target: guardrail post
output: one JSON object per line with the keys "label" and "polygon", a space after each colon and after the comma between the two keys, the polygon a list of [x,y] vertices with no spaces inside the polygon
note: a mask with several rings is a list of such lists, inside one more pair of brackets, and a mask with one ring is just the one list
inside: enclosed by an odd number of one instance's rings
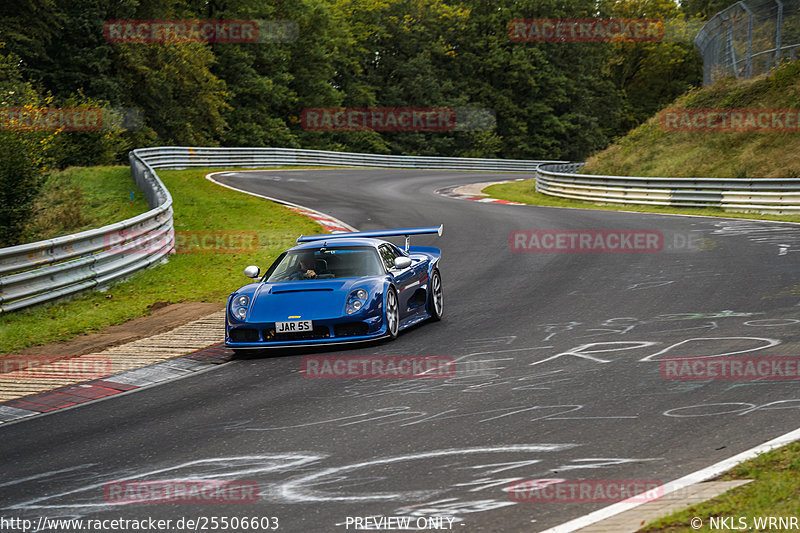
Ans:
{"label": "guardrail post", "polygon": [[778,68],[780,64],[780,59],[782,34],[783,16],[783,3],[779,0],[774,1],[778,4],[778,10],[776,28],[776,45],[775,64],[775,68]]}

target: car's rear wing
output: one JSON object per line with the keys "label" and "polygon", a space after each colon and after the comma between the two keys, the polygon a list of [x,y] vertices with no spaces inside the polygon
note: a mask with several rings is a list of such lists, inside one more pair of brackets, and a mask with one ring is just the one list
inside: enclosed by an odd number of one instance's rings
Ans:
{"label": "car's rear wing", "polygon": [[345,238],[369,238],[392,237],[402,236],[406,238],[406,243],[405,247],[407,252],[409,247],[409,239],[411,235],[434,234],[441,236],[443,231],[443,224],[437,227],[429,227],[407,228],[362,232],[350,232],[301,236],[297,240],[297,244],[307,242]]}

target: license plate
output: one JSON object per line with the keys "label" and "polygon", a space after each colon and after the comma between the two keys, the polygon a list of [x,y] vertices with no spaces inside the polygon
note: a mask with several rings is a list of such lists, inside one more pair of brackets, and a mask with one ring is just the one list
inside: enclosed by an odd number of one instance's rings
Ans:
{"label": "license plate", "polygon": [[313,330],[312,321],[310,320],[302,320],[298,321],[292,321],[276,322],[276,333],[304,332]]}

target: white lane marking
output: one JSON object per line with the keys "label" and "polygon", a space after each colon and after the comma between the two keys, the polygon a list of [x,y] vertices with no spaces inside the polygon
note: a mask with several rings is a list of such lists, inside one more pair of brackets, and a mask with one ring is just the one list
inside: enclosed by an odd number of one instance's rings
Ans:
{"label": "white lane marking", "polygon": [[96,465],[93,463],[89,463],[52,471],[13,480],[8,482],[0,483],[0,487],[4,487],[44,478],[53,476],[57,474],[90,468]]}
{"label": "white lane marking", "polygon": [[[718,476],[745,461],[771,450],[785,445],[800,439],[800,428],[799,428],[774,439],[707,467],[665,484],[659,488],[662,497],[673,492]],[[647,502],[640,498],[635,497],[611,505],[541,532],[539,533],[569,533],[599,522],[605,519],[637,507]]]}

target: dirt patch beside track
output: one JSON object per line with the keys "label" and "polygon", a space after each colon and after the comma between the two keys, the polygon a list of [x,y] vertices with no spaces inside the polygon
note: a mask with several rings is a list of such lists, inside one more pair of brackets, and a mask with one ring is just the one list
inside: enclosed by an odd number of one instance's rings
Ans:
{"label": "dirt patch beside track", "polygon": [[87,334],[66,341],[47,344],[33,347],[23,350],[19,355],[74,356],[88,354],[165,332],[211,314],[224,308],[224,303],[193,302],[177,303],[165,303],[159,302],[151,306],[151,314],[134,319],[121,324],[109,327],[100,332]]}

